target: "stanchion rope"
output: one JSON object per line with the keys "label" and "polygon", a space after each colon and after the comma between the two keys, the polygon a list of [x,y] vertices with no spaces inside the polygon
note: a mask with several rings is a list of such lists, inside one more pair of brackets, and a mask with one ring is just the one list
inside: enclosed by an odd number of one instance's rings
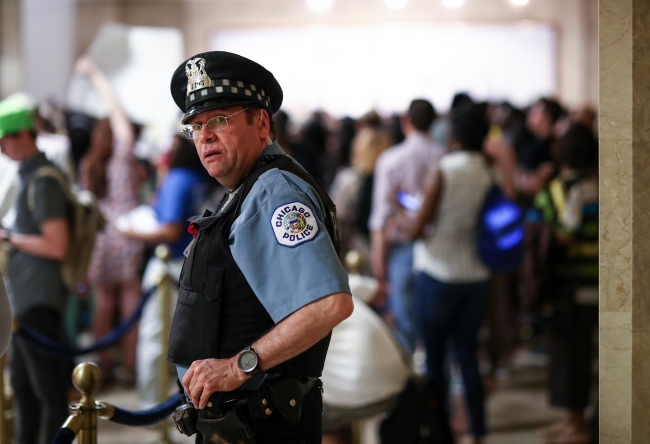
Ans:
{"label": "stanchion rope", "polygon": [[143,308],[145,304],[157,287],[153,286],[142,294],[139,304],[129,317],[99,340],[93,345],[82,349],[67,346],[44,336],[24,325],[20,324],[15,334],[33,343],[41,348],[46,352],[59,356],[73,357],[95,352],[111,346],[118,342],[133,326],[141,316]]}
{"label": "stanchion rope", "polygon": [[113,416],[109,420],[116,423],[129,426],[142,426],[154,424],[168,416],[178,407],[182,404],[182,400],[178,394],[174,394],[165,401],[150,409],[141,411],[130,411],[114,406],[115,411]]}
{"label": "stanchion rope", "polygon": [[72,429],[65,427],[61,427],[55,436],[51,444],[70,444],[74,441],[76,437],[75,433]]}

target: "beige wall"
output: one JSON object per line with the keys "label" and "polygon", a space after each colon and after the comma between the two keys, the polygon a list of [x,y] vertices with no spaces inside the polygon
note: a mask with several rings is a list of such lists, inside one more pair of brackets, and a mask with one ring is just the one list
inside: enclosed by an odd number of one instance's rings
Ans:
{"label": "beige wall", "polygon": [[184,32],[187,56],[207,50],[210,34],[219,28],[236,27],[297,26],[314,23],[343,24],[363,24],[398,20],[436,22],[464,21],[482,23],[511,23],[526,19],[554,24],[559,36],[558,72],[559,98],[570,106],[577,106],[587,103],[596,105],[598,100],[597,63],[597,0],[531,0],[529,5],[518,8],[511,6],[507,0],[489,0],[469,1],[459,10],[446,9],[439,0],[410,0],[405,10],[391,11],[385,7],[382,0],[336,0],[333,8],[325,13],[311,12],[304,0],[79,0],[78,52],[87,48],[99,26],[108,19],[134,25],[178,27]]}

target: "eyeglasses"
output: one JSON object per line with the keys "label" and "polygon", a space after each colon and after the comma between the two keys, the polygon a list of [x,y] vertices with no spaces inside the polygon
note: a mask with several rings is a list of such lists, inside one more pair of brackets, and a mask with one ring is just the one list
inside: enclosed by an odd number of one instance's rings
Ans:
{"label": "eyeglasses", "polygon": [[205,124],[196,124],[185,126],[181,131],[187,138],[192,139],[199,134],[203,126],[203,125],[207,125],[210,130],[214,132],[220,131],[224,129],[228,126],[228,118],[247,110],[250,108],[246,108],[239,111],[228,116],[217,116],[213,118],[208,120]]}

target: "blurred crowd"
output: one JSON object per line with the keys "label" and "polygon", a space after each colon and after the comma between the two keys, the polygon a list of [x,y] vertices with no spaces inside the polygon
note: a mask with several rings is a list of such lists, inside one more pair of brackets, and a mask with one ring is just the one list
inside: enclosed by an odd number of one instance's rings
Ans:
{"label": "blurred crowd", "polygon": [[[426,355],[426,374],[447,412],[450,379],[462,379],[471,443],[480,443],[486,434],[485,400],[519,348],[533,346],[549,356],[549,402],[566,410],[563,420],[540,431],[540,443],[588,443],[593,435],[585,413],[592,402],[593,332],[597,325],[598,247],[598,148],[595,110],[588,108],[569,110],[552,98],[542,98],[522,110],[507,102],[478,102],[466,93],[455,94],[448,112],[440,115],[426,99],[414,99],[407,108],[386,116],[370,110],[361,117],[335,118],[319,110],[298,124],[283,110],[273,116],[277,140],[284,150],[324,184],[337,206],[343,249],[340,257],[352,274],[373,278],[377,284],[368,304],[390,327],[406,355]],[[109,118],[99,119],[44,104],[27,104],[36,111],[36,144],[70,179],[96,195],[108,223],[97,239],[86,286],[80,286],[69,309],[69,336],[90,328],[95,338],[101,338],[136,309],[142,291],[154,285],[161,262],[152,252],[158,244],[170,245],[170,273],[178,278],[185,248],[191,240],[187,219],[217,205],[226,190],[206,174],[192,142],[173,127],[162,155],[142,155],[141,126],[129,121],[101,72],[88,60],[80,60],[76,71],[88,77],[110,108]],[[134,329],[123,338],[120,349],[103,351],[98,358],[105,383],[137,384],[145,406],[155,405],[158,393],[153,370],[160,351],[155,349],[160,332],[155,302],[144,312],[139,331]],[[514,270],[497,270],[480,257],[477,250],[477,226],[488,195],[495,187],[521,210],[522,257]]]}

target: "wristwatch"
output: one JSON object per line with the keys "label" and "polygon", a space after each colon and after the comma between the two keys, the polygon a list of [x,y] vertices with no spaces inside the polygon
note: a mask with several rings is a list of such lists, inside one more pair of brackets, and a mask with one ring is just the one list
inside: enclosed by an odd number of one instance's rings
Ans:
{"label": "wristwatch", "polygon": [[252,347],[248,346],[240,352],[237,362],[240,369],[246,374],[252,376],[262,373],[259,363],[259,357]]}

